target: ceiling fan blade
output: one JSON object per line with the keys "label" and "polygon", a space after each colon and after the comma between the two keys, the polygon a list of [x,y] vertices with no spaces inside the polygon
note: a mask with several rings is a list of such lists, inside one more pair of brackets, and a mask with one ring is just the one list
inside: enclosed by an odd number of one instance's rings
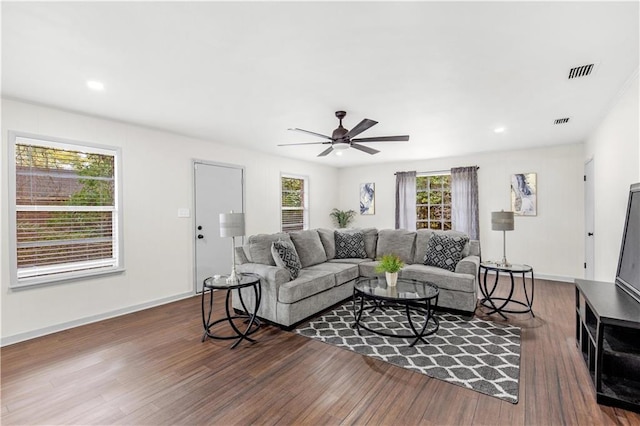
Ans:
{"label": "ceiling fan blade", "polygon": [[322,157],[327,155],[333,151],[333,147],[331,146],[324,151],[319,154],[318,157]]}
{"label": "ceiling fan blade", "polygon": [[372,155],[380,152],[380,151],[361,145],[355,143],[351,143],[351,148],[355,148],[356,149],[367,153]]}
{"label": "ceiling fan blade", "polygon": [[377,124],[377,122],[373,120],[367,119],[365,118],[357,125],[346,133],[345,138],[352,138],[368,129],[376,124]]}
{"label": "ceiling fan blade", "polygon": [[320,137],[327,139],[331,141],[333,139],[329,136],[325,135],[314,132],[308,131],[303,129],[295,128],[289,128],[288,130],[301,132],[304,133]]}
{"label": "ceiling fan blade", "polygon": [[398,136],[384,136],[378,137],[360,138],[352,139],[352,142],[356,142],[360,143],[365,142],[392,142],[409,141],[409,135],[402,135]]}
{"label": "ceiling fan blade", "polygon": [[304,143],[296,143],[280,144],[276,145],[279,146],[285,146],[298,145],[302,145],[321,144],[330,144],[333,142],[306,142]]}

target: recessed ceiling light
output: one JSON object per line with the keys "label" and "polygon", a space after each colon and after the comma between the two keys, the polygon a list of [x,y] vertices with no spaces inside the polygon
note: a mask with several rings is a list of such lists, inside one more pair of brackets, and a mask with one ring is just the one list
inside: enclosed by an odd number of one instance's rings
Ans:
{"label": "recessed ceiling light", "polygon": [[87,86],[87,87],[91,89],[96,91],[100,91],[104,90],[104,85],[102,82],[94,80],[90,80],[86,82]]}
{"label": "recessed ceiling light", "polygon": [[505,129],[504,127],[498,127],[494,129],[494,132],[497,133],[502,133],[506,130]]}

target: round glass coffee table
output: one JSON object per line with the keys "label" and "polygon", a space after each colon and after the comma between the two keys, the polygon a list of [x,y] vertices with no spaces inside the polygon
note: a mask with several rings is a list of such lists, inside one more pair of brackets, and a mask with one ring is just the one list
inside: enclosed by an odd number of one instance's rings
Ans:
{"label": "round glass coffee table", "polygon": [[[413,339],[409,346],[413,346],[419,341],[427,343],[424,338],[437,332],[439,328],[439,321],[434,315],[434,310],[437,306],[439,290],[435,284],[428,282],[399,278],[395,286],[388,286],[384,277],[380,278],[360,278],[354,286],[353,299],[353,308],[355,321],[353,326],[359,334],[361,328],[382,336],[400,338]],[[385,313],[388,308],[394,308],[404,312],[410,332],[392,332],[389,327],[373,327],[371,322],[379,323],[379,321],[367,321],[372,318],[372,314],[379,310]],[[371,302],[369,303],[365,306],[365,301]]]}

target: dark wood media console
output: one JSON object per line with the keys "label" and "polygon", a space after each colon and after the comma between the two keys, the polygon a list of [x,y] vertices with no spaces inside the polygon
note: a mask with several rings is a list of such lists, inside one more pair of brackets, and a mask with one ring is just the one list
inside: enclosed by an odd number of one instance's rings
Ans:
{"label": "dark wood media console", "polygon": [[613,283],[576,279],[576,332],[577,346],[581,351],[595,386],[597,402],[630,410],[640,413],[640,304]]}

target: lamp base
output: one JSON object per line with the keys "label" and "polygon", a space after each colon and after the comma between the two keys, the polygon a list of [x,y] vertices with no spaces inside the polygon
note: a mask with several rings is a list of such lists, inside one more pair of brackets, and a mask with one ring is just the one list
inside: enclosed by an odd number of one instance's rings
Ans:
{"label": "lamp base", "polygon": [[507,260],[506,258],[503,258],[502,261],[495,263],[500,267],[510,267],[511,265]]}
{"label": "lamp base", "polygon": [[231,273],[227,279],[226,280],[227,284],[235,284],[239,283],[239,278],[240,278],[236,271],[235,249],[235,236],[232,236],[232,269]]}
{"label": "lamp base", "polygon": [[240,277],[236,272],[235,268],[234,267],[228,278],[227,276],[226,283],[229,284],[236,284],[239,282],[240,278]]}

